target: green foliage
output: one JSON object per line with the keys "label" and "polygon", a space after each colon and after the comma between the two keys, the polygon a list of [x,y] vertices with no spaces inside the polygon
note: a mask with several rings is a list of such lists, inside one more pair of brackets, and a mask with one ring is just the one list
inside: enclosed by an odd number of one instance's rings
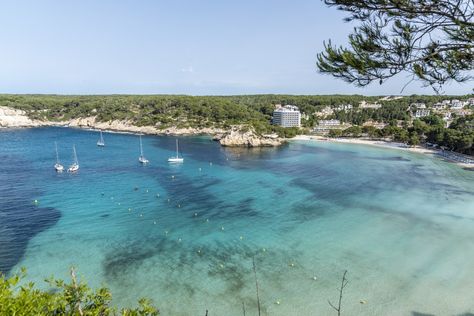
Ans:
{"label": "green foliage", "polygon": [[340,129],[331,129],[328,134],[329,137],[334,138],[341,137],[343,133],[344,132]]}
{"label": "green foliage", "polygon": [[[463,153],[472,154],[472,135],[474,128],[473,117],[456,117],[448,130],[444,126],[444,122],[439,116],[433,115],[411,122],[410,103],[425,103],[429,106],[444,100],[460,99],[464,100],[472,96],[427,96],[413,95],[387,101],[375,96],[367,97],[356,95],[325,95],[319,96],[299,95],[263,95],[215,96],[151,95],[118,95],[84,96],[34,95],[0,95],[0,105],[25,110],[30,117],[55,121],[94,116],[100,121],[119,120],[127,120],[132,124],[140,126],[156,126],[163,129],[173,126],[198,128],[209,127],[229,128],[232,124],[253,127],[258,135],[274,133],[289,138],[305,132],[303,128],[284,128],[270,124],[272,114],[276,104],[294,104],[310,118],[302,121],[302,127],[311,128],[317,119],[313,114],[320,111],[327,106],[334,108],[342,104],[353,104],[353,110],[341,111],[337,110],[325,119],[338,119],[342,122],[358,126],[344,131],[331,131],[329,136],[336,137],[344,136],[358,137],[363,134],[370,137],[390,137],[397,141],[407,142],[414,132],[421,141],[432,142]],[[379,102],[382,107],[378,109],[359,109],[358,104],[363,100],[370,102]],[[358,127],[371,120],[375,122],[388,123],[386,127],[380,130],[373,127]]]}
{"label": "green foliage", "polygon": [[342,131],[342,135],[345,136],[356,137],[360,137],[362,133],[362,129],[360,126],[354,125],[356,126],[352,126]]}
{"label": "green foliage", "polygon": [[50,290],[41,290],[36,288],[34,283],[23,284],[21,281],[26,275],[26,271],[22,269],[22,272],[7,278],[4,275],[0,275],[0,315],[36,315],[40,316],[59,315],[88,315],[92,316],[101,315],[106,316],[111,315],[134,316],[155,316],[159,314],[158,310],[152,306],[150,301],[146,299],[139,300],[137,308],[125,308],[118,310],[110,305],[112,297],[110,291],[106,288],[100,288],[96,290],[92,290],[84,282],[76,283],[74,273],[72,283],[67,283],[62,280],[51,279],[46,281],[50,285]]}
{"label": "green foliage", "polygon": [[349,48],[334,46],[330,41],[326,43],[324,52],[318,54],[317,65],[320,71],[360,86],[365,86],[375,81],[381,84],[386,80],[404,71],[412,74],[414,78],[438,90],[446,83],[452,80],[460,82],[472,79],[471,72],[474,68],[474,7],[471,0],[372,0],[368,1],[350,0],[325,0],[326,4],[347,12],[349,15],[346,21],[361,21],[348,38]]}

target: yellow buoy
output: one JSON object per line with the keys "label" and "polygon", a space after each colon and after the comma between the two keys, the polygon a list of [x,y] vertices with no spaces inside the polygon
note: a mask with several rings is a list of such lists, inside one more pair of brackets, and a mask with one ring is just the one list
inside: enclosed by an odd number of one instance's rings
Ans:
{"label": "yellow buoy", "polygon": [[275,304],[280,305],[281,304],[280,300],[277,300],[276,299]]}
{"label": "yellow buoy", "polygon": [[39,203],[37,199],[35,199],[34,202],[34,204],[38,204]]}
{"label": "yellow buoy", "polygon": [[367,304],[367,301],[365,300],[360,300],[360,304]]}
{"label": "yellow buoy", "polygon": [[289,265],[290,267],[294,267],[296,265],[294,263],[290,263]]}
{"label": "yellow buoy", "polygon": [[317,277],[315,276],[314,275],[312,279],[315,281],[317,280]]}

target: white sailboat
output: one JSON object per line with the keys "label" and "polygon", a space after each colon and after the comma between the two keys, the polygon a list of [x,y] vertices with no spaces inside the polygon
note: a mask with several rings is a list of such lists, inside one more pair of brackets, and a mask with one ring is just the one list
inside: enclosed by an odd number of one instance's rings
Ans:
{"label": "white sailboat", "polygon": [[141,135],[139,136],[140,144],[140,154],[139,159],[138,159],[140,163],[145,164],[149,163],[149,160],[145,158],[144,153],[143,155],[143,151]]}
{"label": "white sailboat", "polygon": [[79,165],[76,152],[75,145],[73,145],[73,156],[74,160],[73,164],[71,164],[67,171],[71,173],[77,172],[79,169]]}
{"label": "white sailboat", "polygon": [[55,169],[57,173],[63,172],[64,168],[65,167],[61,164],[60,163],[58,153],[57,142],[55,142],[56,158],[56,162],[54,166]]}
{"label": "white sailboat", "polygon": [[178,143],[178,139],[176,139],[176,156],[173,156],[168,158],[168,162],[173,163],[182,163],[184,162],[184,158],[180,157],[179,158]]}
{"label": "white sailboat", "polygon": [[100,137],[98,141],[97,142],[97,146],[102,147],[106,146],[105,145],[105,143],[103,137],[102,131],[100,131]]}

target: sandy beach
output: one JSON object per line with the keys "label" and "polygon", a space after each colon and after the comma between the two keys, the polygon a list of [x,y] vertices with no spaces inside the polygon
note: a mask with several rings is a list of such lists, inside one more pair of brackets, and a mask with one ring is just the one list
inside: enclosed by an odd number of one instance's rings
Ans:
{"label": "sandy beach", "polygon": [[457,165],[463,168],[474,169],[474,163],[466,163],[460,162],[449,156],[441,155],[442,150],[433,148],[428,148],[421,146],[416,146],[412,147],[402,143],[390,141],[379,140],[375,140],[364,138],[331,138],[322,136],[312,135],[298,135],[290,140],[322,141],[335,142],[342,143],[355,144],[375,146],[385,148],[389,148],[408,151],[417,153],[430,155],[436,157],[440,159],[444,159]]}

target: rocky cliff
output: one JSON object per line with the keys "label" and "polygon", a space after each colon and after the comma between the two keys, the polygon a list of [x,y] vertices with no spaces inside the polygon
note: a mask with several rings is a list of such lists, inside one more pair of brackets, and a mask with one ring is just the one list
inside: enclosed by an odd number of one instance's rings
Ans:
{"label": "rocky cliff", "polygon": [[275,135],[257,135],[252,128],[243,128],[240,126],[234,126],[231,130],[225,133],[218,138],[219,142],[222,146],[235,147],[270,147],[277,146],[281,145],[284,141],[283,139],[279,138]]}

